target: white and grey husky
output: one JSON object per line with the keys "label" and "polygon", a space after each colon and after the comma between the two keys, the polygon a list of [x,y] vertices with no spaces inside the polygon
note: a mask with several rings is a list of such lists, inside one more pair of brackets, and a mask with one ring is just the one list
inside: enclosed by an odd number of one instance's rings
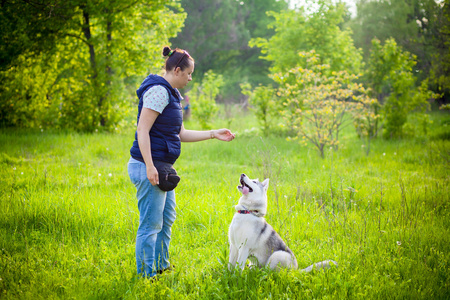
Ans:
{"label": "white and grey husky", "polygon": [[[229,269],[235,268],[236,264],[243,270],[248,257],[255,264],[260,267],[268,267],[272,269],[281,268],[290,268],[297,269],[298,265],[295,256],[276,231],[268,224],[264,218],[267,211],[267,192],[270,179],[266,179],[262,182],[249,179],[245,174],[241,174],[238,189],[242,194],[238,204],[235,207],[236,211],[229,228],[230,255],[229,260]],[[308,272],[314,269],[328,268],[333,264],[337,265],[337,263],[331,260],[326,260],[312,265],[302,270]]]}

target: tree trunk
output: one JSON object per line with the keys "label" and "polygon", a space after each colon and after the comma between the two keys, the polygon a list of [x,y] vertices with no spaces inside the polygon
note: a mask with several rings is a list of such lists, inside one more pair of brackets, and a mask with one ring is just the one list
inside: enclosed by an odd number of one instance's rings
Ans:
{"label": "tree trunk", "polygon": [[101,117],[100,122],[101,126],[105,126],[107,121],[108,110],[108,106],[110,99],[111,95],[112,81],[113,70],[112,69],[112,51],[111,47],[112,37],[112,22],[110,18],[110,12],[108,9],[106,13],[107,15],[106,36],[107,39],[106,46],[106,92],[100,96],[99,103],[100,115]]}
{"label": "tree trunk", "polygon": [[98,74],[97,73],[96,61],[94,45],[91,42],[91,35],[90,26],[89,13],[84,10],[83,11],[83,17],[84,21],[83,28],[83,32],[86,38],[88,44],[90,56],[90,60],[91,68],[93,72],[93,78],[96,78]]}
{"label": "tree trunk", "polygon": [[[91,41],[92,35],[91,36],[90,19],[89,14],[82,6],[84,23],[83,26],[83,32],[85,36],[89,49],[90,59],[90,63],[92,71],[92,83],[94,87],[94,91],[99,91],[98,83],[97,80],[98,74],[96,62],[96,57],[95,50],[94,46]],[[99,112],[101,112],[101,108],[100,110],[102,100],[101,101],[101,97],[100,97],[98,105]],[[94,122],[93,126],[96,127],[96,118],[94,118],[93,121]]]}

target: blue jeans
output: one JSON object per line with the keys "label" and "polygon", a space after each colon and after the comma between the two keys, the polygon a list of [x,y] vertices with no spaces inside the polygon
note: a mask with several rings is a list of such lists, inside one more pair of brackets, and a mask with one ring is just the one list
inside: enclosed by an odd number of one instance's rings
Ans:
{"label": "blue jeans", "polygon": [[167,192],[162,191],[158,186],[152,186],[147,177],[146,167],[144,163],[131,158],[128,164],[128,171],[131,181],[135,186],[137,190],[138,209],[140,214],[136,240],[136,255],[137,273],[142,276],[149,277],[155,276],[158,270],[164,270],[170,266],[168,250],[171,238],[171,229],[176,217],[175,206],[176,208],[175,195],[174,190]]}

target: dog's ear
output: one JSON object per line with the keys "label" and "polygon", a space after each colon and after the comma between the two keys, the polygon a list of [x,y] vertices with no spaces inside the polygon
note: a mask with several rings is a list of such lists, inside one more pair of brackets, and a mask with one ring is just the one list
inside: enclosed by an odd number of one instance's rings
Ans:
{"label": "dog's ear", "polygon": [[269,178],[265,179],[262,183],[263,187],[264,187],[264,191],[267,191],[268,190],[269,182]]}

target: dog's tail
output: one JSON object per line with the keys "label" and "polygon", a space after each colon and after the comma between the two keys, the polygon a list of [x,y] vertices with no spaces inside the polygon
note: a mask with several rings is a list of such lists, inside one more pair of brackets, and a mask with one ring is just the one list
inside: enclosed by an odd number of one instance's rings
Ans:
{"label": "dog's tail", "polygon": [[338,266],[337,262],[336,262],[332,260],[326,260],[321,262],[315,263],[306,268],[301,270],[303,272],[310,272],[315,269],[316,270],[327,269],[334,265],[337,266]]}

